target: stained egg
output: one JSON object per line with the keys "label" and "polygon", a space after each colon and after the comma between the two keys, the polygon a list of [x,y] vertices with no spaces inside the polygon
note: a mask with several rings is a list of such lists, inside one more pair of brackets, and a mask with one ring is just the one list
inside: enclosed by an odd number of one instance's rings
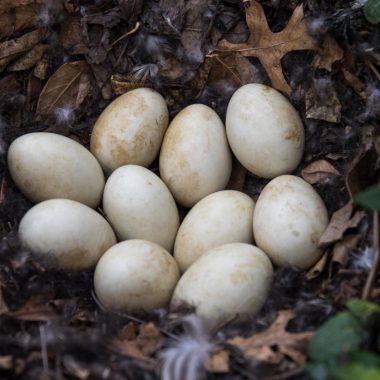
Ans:
{"label": "stained egg", "polygon": [[163,137],[168,125],[168,110],[164,98],[157,92],[148,88],[140,88],[128,92],[115,99],[102,113],[97,120],[91,135],[91,151],[99,161],[104,170],[109,173],[122,166],[128,164],[134,164],[146,167],[150,165],[156,157],[159,151]]}
{"label": "stained egg", "polygon": [[254,208],[254,201],[247,195],[238,191],[229,190],[225,190],[211,194],[204,198],[195,205],[186,216],[179,228],[175,242],[174,251],[174,256],[182,272],[184,272],[187,268],[207,251],[220,245],[233,242],[252,243],[253,241],[252,223]]}
{"label": "stained egg", "polygon": [[35,203],[54,198],[65,198],[77,201],[94,208],[100,203],[105,182],[103,172],[99,164],[95,158],[87,149],[77,142],[64,136],[52,133],[37,132],[23,135],[12,142],[9,148],[7,158],[10,174],[17,186],[31,201]]}
{"label": "stained egg", "polygon": [[22,244],[36,255],[48,265],[57,269],[72,270],[83,270],[92,268],[106,250],[116,243],[116,237],[111,227],[103,217],[92,209],[78,202],[66,199],[52,199],[40,203],[31,208],[24,216],[20,223],[18,232]]}
{"label": "stained egg", "polygon": [[164,137],[159,160],[160,175],[172,193],[178,203],[186,207],[191,207],[201,199],[214,192],[224,189],[228,182],[231,172],[231,155],[228,145],[224,126],[218,115],[210,108],[201,104],[194,104],[185,108],[173,119]]}
{"label": "stained egg", "polygon": [[120,240],[135,239],[139,239],[148,240],[157,243],[170,252],[173,247],[175,238],[179,225],[179,216],[176,204],[171,194],[166,186],[159,177],[149,170],[143,167],[135,165],[127,165],[116,169],[108,179],[105,186],[103,198],[103,206],[105,214],[114,228]]}
{"label": "stained egg", "polygon": [[318,242],[328,223],[328,213],[323,201],[313,187],[302,179],[291,175],[283,175],[274,179],[267,184],[257,200],[253,220],[253,226],[256,244],[267,253],[271,260],[278,266],[292,265],[302,269],[306,269],[312,266],[321,256],[323,251],[318,246]]}
{"label": "stained egg", "polygon": [[301,119],[293,106],[281,93],[270,87],[260,84],[248,84],[238,89],[233,95],[228,105],[226,117],[226,128],[228,141],[235,156],[245,168],[257,176],[265,178],[273,178],[280,175],[291,173],[299,164],[303,155],[304,143],[304,130]]}
{"label": "stained egg", "polygon": [[150,311],[167,306],[170,300],[173,290],[179,279],[179,270],[174,259],[166,250],[154,243],[142,240],[131,240],[117,244],[109,249],[102,257],[98,263],[95,271],[94,280],[94,284],[95,292],[101,303],[108,308],[128,312],[135,312]]}
{"label": "stained egg", "polygon": [[173,308],[183,305],[195,308],[195,313],[205,318],[210,325],[214,327],[228,321],[240,321],[249,319],[258,312],[266,301],[272,283],[273,271],[270,261],[264,252],[255,246],[243,243],[230,243],[211,249],[201,257],[183,274],[174,291],[171,303]]}

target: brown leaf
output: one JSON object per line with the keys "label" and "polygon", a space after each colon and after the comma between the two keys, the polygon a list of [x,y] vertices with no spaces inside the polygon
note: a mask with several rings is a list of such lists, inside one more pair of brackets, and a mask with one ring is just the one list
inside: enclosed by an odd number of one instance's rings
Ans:
{"label": "brown leaf", "polygon": [[313,64],[314,68],[319,69],[324,69],[330,72],[332,71],[332,65],[336,62],[342,60],[344,54],[343,50],[332,36],[326,35],[323,42],[322,47],[318,52],[314,59]]}
{"label": "brown leaf", "polygon": [[14,17],[15,16],[10,13],[2,13],[4,14],[0,14],[0,40],[2,40],[8,38],[14,31]]}
{"label": "brown leaf", "polygon": [[346,83],[364,100],[368,99],[367,98],[366,87],[365,83],[361,81],[358,77],[349,71],[344,68],[341,68]]}
{"label": "brown leaf", "polygon": [[45,57],[40,60],[37,63],[33,71],[33,75],[37,78],[41,80],[45,80],[48,76],[49,62],[47,58]]}
{"label": "brown leaf", "polygon": [[12,368],[13,366],[13,358],[11,355],[7,355],[5,356],[0,356],[0,369],[4,370],[8,370]]}
{"label": "brown leaf", "polygon": [[318,246],[323,247],[336,242],[342,238],[347,229],[357,227],[365,215],[365,211],[358,211],[352,216],[354,208],[352,202],[348,202],[345,206],[338,210],[333,214],[328,226],[322,235],[319,241]]}
{"label": "brown leaf", "polygon": [[230,368],[229,363],[230,358],[230,354],[229,351],[219,348],[217,348],[209,353],[209,356],[205,364],[205,366],[208,372],[217,373],[225,373],[229,372]]}
{"label": "brown leaf", "polygon": [[139,334],[137,337],[136,342],[142,353],[147,356],[151,356],[161,346],[163,339],[162,335],[156,326],[152,323],[145,324],[141,324]]}
{"label": "brown leaf", "polygon": [[246,9],[246,19],[250,33],[250,37],[246,43],[238,44],[234,44],[224,40],[219,43],[218,49],[238,52],[244,56],[254,57],[258,58],[264,67],[272,83],[273,87],[287,94],[291,94],[291,89],[285,78],[282,69],[281,60],[288,52],[299,50],[312,50],[316,49],[315,43],[308,33],[306,24],[304,20],[303,5],[298,6],[294,11],[287,25],[281,32],[273,33],[270,29],[267,22],[263,8],[257,1],[245,1]]}
{"label": "brown leaf", "polygon": [[36,0],[1,0],[0,5],[0,13],[2,13],[8,11],[13,8],[19,7],[20,6],[29,4],[34,2]]}
{"label": "brown leaf", "polygon": [[90,83],[88,74],[89,68],[85,61],[77,61],[75,62],[70,62],[63,65],[51,76],[41,92],[37,105],[36,116],[36,120],[38,121],[54,113],[58,107],[68,107],[75,109],[84,101],[90,90]]}
{"label": "brown leaf", "polygon": [[37,295],[30,298],[21,308],[17,310],[0,313],[2,315],[20,320],[29,321],[48,321],[55,317],[56,315],[50,303],[50,297],[45,295]]}
{"label": "brown leaf", "polygon": [[333,176],[339,176],[342,174],[331,164],[325,160],[317,160],[310,164],[300,172],[304,180],[311,184],[314,184],[327,179]]}
{"label": "brown leaf", "polygon": [[27,70],[35,66],[39,60],[40,60],[45,52],[49,47],[48,45],[42,44],[37,44],[37,45],[8,66],[6,71],[18,71]]}
{"label": "brown leaf", "polygon": [[376,171],[375,168],[378,157],[375,147],[371,146],[367,146],[355,159],[352,163],[347,173],[345,183],[346,181],[346,186],[351,198],[360,192],[363,191],[372,185],[376,184],[378,180],[375,175]]}
{"label": "brown leaf", "polygon": [[336,93],[335,89],[331,85],[327,90],[326,88],[322,95],[317,87],[316,82],[319,80],[315,80],[314,85],[306,92],[305,100],[306,118],[311,119],[323,120],[332,123],[339,123],[341,118],[341,112],[342,106]]}
{"label": "brown leaf", "polygon": [[15,74],[9,74],[0,80],[0,98],[3,98],[5,95],[10,93],[19,91],[20,87],[20,83],[19,83]]}
{"label": "brown leaf", "polygon": [[294,362],[300,365],[304,364],[307,356],[306,352],[309,341],[313,335],[313,332],[291,333],[285,330],[289,321],[294,317],[294,313],[290,310],[281,310],[277,318],[267,330],[247,338],[236,336],[227,342],[238,347],[244,354],[247,359],[257,360],[269,363],[278,364],[283,360],[285,355],[289,356]]}
{"label": "brown leaf", "polygon": [[348,263],[349,259],[349,255],[353,249],[357,248],[358,244],[362,237],[358,234],[355,235],[350,235],[345,237],[340,241],[335,244],[332,253],[332,263],[337,263],[340,267],[345,268]]}
{"label": "brown leaf", "polygon": [[147,81],[138,80],[132,73],[127,73],[129,74],[115,74],[111,76],[111,82],[112,88],[116,95],[121,95],[129,91],[137,88],[146,87],[152,87],[151,83]]}
{"label": "brown leaf", "polygon": [[306,274],[307,279],[310,280],[311,280],[319,276],[323,271],[326,265],[328,256],[328,251],[326,251],[323,255],[313,267],[309,269],[307,273]]}

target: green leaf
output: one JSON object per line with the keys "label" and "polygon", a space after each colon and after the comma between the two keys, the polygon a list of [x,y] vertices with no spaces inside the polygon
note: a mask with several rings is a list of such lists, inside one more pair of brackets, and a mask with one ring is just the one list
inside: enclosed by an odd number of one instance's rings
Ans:
{"label": "green leaf", "polygon": [[357,320],[348,312],[342,312],[329,320],[319,328],[311,340],[309,347],[309,355],[312,360],[326,363],[329,367],[334,365],[340,356],[351,351],[355,351],[358,349],[361,342],[361,338],[362,330]]}
{"label": "green leaf", "polygon": [[364,14],[366,18],[370,23],[375,24],[380,23],[380,0],[368,0],[365,5],[364,8]]}
{"label": "green leaf", "polygon": [[362,364],[367,367],[375,367],[380,368],[380,356],[370,351],[358,351],[351,353],[351,354],[349,358],[350,362],[358,362]]}
{"label": "green leaf", "polygon": [[360,205],[370,209],[380,211],[380,186],[376,184],[376,186],[371,187],[365,191],[360,193],[354,197],[354,202]]}
{"label": "green leaf", "polygon": [[326,365],[319,362],[315,362],[317,363],[310,363],[306,364],[305,369],[305,370],[312,380],[328,380],[329,370]]}
{"label": "green leaf", "polygon": [[380,380],[380,369],[373,367],[368,367],[364,364],[360,362],[352,362],[342,367],[338,368],[334,371],[334,378],[338,380]]}
{"label": "green leaf", "polygon": [[347,307],[350,312],[353,316],[359,320],[362,325],[366,324],[369,318],[375,314],[380,314],[380,305],[367,301],[365,301],[358,299],[352,299],[347,303]]}

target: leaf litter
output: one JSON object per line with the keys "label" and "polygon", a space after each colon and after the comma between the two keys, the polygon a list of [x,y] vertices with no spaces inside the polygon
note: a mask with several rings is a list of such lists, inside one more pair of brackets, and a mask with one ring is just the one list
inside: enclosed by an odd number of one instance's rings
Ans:
{"label": "leaf litter", "polygon": [[[164,94],[172,117],[187,104],[199,102],[209,105],[224,117],[229,98],[236,89],[245,83],[267,83],[286,94],[300,113],[305,126],[306,138],[305,157],[297,172],[317,189],[329,209],[331,220],[320,241],[325,255],[307,274],[292,268],[276,269],[272,293],[262,311],[249,323],[224,326],[220,331],[191,336],[196,347],[209,347],[203,365],[207,378],[230,379],[256,378],[265,379],[305,379],[304,366],[310,356],[307,346],[316,329],[345,306],[349,298],[362,296],[363,288],[372,301],[380,301],[380,278],[369,274],[374,253],[374,235],[371,214],[350,202],[352,197],[379,181],[377,144],[380,53],[376,44],[376,28],[366,23],[361,9],[333,2],[321,4],[312,0],[300,2],[274,1],[215,2],[202,0],[188,2],[168,0],[142,2],[65,0],[60,1],[21,0],[0,2],[0,140],[7,147],[14,138],[29,131],[48,130],[65,134],[88,146],[91,129],[97,117],[113,98],[133,88],[151,87]],[[0,232],[0,378],[110,378],[159,379],[161,353],[189,339],[183,312],[174,313],[164,310],[148,315],[132,316],[106,312],[92,299],[92,273],[72,274],[48,271],[19,246],[15,231],[22,216],[31,205],[14,186],[8,174],[1,169]],[[256,178],[235,162],[229,188],[241,190],[255,199],[267,181]],[[184,365],[175,365],[178,380],[199,372]],[[186,353],[174,349],[173,364]]]}

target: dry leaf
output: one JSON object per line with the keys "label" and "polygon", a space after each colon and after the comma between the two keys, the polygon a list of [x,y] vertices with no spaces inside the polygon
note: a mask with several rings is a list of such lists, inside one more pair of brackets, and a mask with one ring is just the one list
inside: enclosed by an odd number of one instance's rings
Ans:
{"label": "dry leaf", "polygon": [[319,241],[318,246],[323,247],[336,242],[342,238],[347,229],[357,227],[365,215],[365,211],[357,211],[352,217],[353,210],[354,208],[352,202],[348,202],[345,206],[338,210],[333,214],[328,226],[322,235]]}
{"label": "dry leaf", "polygon": [[350,86],[363,100],[367,100],[366,86],[364,82],[363,82],[356,76],[349,71],[344,68],[341,68],[346,84]]}
{"label": "dry leaf", "polygon": [[319,276],[323,271],[326,265],[328,256],[328,251],[326,251],[323,255],[313,267],[309,269],[307,273],[306,274],[306,278],[309,280],[311,280]]}
{"label": "dry leaf", "polygon": [[121,95],[131,90],[143,87],[152,87],[152,84],[146,80],[147,81],[143,81],[136,79],[132,72],[127,74],[115,74],[111,76],[111,82],[112,88],[115,94],[117,95]]}
{"label": "dry leaf", "polygon": [[29,321],[49,321],[56,316],[56,314],[53,309],[50,303],[50,296],[44,295],[37,295],[30,298],[22,307],[17,310],[13,311],[0,312],[0,315],[2,315],[20,320]]}
{"label": "dry leaf", "polygon": [[345,237],[340,241],[335,244],[332,253],[332,263],[339,264],[340,267],[345,268],[348,263],[349,259],[349,255],[351,251],[357,247],[362,237],[358,234],[354,235],[350,235]]}
{"label": "dry leaf", "polygon": [[51,76],[41,92],[38,102],[36,112],[36,120],[38,121],[54,113],[59,108],[64,107],[68,107],[75,110],[84,100],[90,91],[89,71],[89,67],[85,61],[77,61],[75,62],[70,62],[63,65]]}
{"label": "dry leaf", "polygon": [[208,372],[217,373],[225,373],[229,372],[230,368],[229,363],[230,355],[229,351],[219,348],[217,348],[210,352],[206,362],[205,365],[206,369]]}
{"label": "dry leaf", "polygon": [[339,176],[342,174],[331,164],[325,160],[317,160],[310,164],[300,172],[304,180],[311,184],[314,184],[324,180],[328,179],[332,176]]}
{"label": "dry leaf", "polygon": [[[342,106],[337,95],[335,90],[333,86],[331,86],[322,93],[320,91],[315,83],[307,92],[305,98],[306,118],[311,119],[323,120],[332,123],[339,123],[341,118],[341,112]],[[318,80],[313,80],[316,82]]]}
{"label": "dry leaf", "polygon": [[330,72],[332,71],[332,65],[336,62],[342,59],[344,54],[343,50],[332,36],[326,35],[323,42],[322,47],[318,52],[314,59],[313,64],[314,68],[319,69],[324,69]]}
{"label": "dry leaf", "polygon": [[371,146],[367,146],[354,160],[351,165],[347,173],[345,181],[346,182],[346,186],[351,198],[360,192],[377,183],[378,179],[376,176],[376,172],[375,167],[378,159],[378,155],[375,147]]}
{"label": "dry leaf", "polygon": [[1,0],[0,5],[0,13],[2,13],[8,11],[13,8],[18,7],[22,5],[26,5],[34,2],[36,0]]}
{"label": "dry leaf", "polygon": [[49,47],[48,45],[42,44],[38,44],[35,46],[30,50],[7,67],[7,71],[18,71],[27,70],[35,66],[37,63],[42,57],[45,52]]}
{"label": "dry leaf", "polygon": [[5,14],[0,14],[0,40],[7,39],[14,31],[14,15],[13,15],[9,13],[3,13]]}
{"label": "dry leaf", "polygon": [[2,98],[6,95],[10,93],[19,91],[20,87],[21,87],[19,81],[18,83],[17,78],[15,74],[9,74],[0,80],[0,98]]}
{"label": "dry leaf", "polygon": [[257,360],[269,363],[278,364],[283,360],[285,355],[289,356],[296,364],[303,365],[307,357],[307,347],[310,339],[313,335],[313,332],[291,333],[285,330],[289,321],[294,317],[294,313],[290,310],[281,310],[277,318],[267,330],[247,338],[236,336],[227,342],[238,347],[244,354],[247,359]]}
{"label": "dry leaf", "polygon": [[153,323],[148,323],[140,326],[139,334],[136,339],[136,342],[142,353],[147,356],[151,356],[160,347],[163,340],[163,336],[158,329]]}
{"label": "dry leaf", "polygon": [[256,1],[245,1],[246,9],[246,19],[250,33],[250,37],[246,43],[238,44],[234,44],[224,40],[219,43],[218,49],[238,52],[244,56],[255,57],[259,59],[266,71],[272,83],[273,87],[286,93],[291,94],[291,89],[284,76],[282,69],[281,60],[285,54],[292,51],[301,50],[308,50],[316,48],[313,39],[309,36],[304,18],[303,9],[302,5],[298,6],[294,11],[287,25],[281,32],[273,33],[269,27],[262,6]]}

